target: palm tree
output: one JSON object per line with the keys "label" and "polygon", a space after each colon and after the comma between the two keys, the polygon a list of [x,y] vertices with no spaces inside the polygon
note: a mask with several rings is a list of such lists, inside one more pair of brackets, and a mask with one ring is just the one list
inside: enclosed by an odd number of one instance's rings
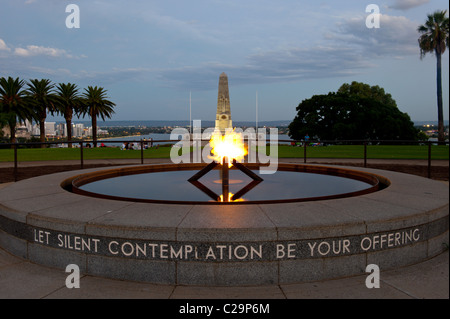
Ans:
{"label": "palm tree", "polygon": [[56,88],[56,108],[58,113],[64,116],[66,123],[67,129],[67,133],[68,147],[72,149],[72,143],[69,142],[72,140],[72,120],[74,113],[78,116],[80,114],[81,110],[82,103],[81,98],[78,93],[77,85],[70,83],[60,83]]}
{"label": "palm tree", "polygon": [[[53,114],[55,110],[55,96],[52,91],[54,87],[50,80],[46,79],[35,79],[30,81],[28,84],[28,88],[27,93],[31,98],[30,100],[39,120],[40,130],[40,142],[45,142],[45,122],[47,115],[47,111],[49,111]],[[45,148],[45,145],[41,143],[41,148]]]}
{"label": "palm tree", "polygon": [[98,146],[97,145],[97,117],[100,116],[104,122],[105,117],[110,118],[114,112],[113,108],[115,104],[107,99],[106,92],[107,92],[104,88],[95,86],[96,87],[88,86],[83,95],[84,101],[84,113],[90,115],[92,122],[92,134],[94,147]]}
{"label": "palm tree", "polygon": [[441,59],[441,57],[449,45],[449,18],[445,16],[448,10],[440,11],[439,10],[427,15],[427,20],[424,25],[420,25],[417,30],[422,34],[418,39],[420,50],[420,56],[422,60],[425,57],[426,53],[435,53],[437,61],[437,93],[438,115],[438,142],[445,142],[444,129],[442,93]]}
{"label": "palm tree", "polygon": [[16,143],[15,133],[17,124],[26,120],[31,121],[36,118],[30,105],[24,89],[25,81],[8,77],[8,79],[2,77],[0,80],[0,114],[4,121],[8,124],[10,131],[10,143]]}

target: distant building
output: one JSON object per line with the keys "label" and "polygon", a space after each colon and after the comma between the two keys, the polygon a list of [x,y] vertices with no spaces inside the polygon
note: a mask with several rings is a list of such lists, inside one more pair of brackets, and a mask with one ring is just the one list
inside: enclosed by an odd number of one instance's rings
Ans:
{"label": "distant building", "polygon": [[56,123],[54,122],[45,122],[45,132],[46,136],[52,137],[56,136]]}
{"label": "distant building", "polygon": [[78,138],[79,138],[83,137],[84,131],[84,124],[78,123],[80,124],[73,124],[72,127],[72,136]]}
{"label": "distant building", "polygon": [[64,123],[60,123],[56,125],[56,136],[60,137],[64,137],[67,136],[66,128],[66,124]]}
{"label": "distant building", "polygon": [[[25,123],[20,123],[16,128],[16,137],[21,138],[29,139],[33,136],[40,136],[40,128],[38,124],[33,124],[27,120]],[[45,122],[45,129],[46,137],[54,138],[55,137],[67,137],[67,123]],[[72,124],[72,137],[77,138],[87,138],[92,137],[92,127],[86,127],[81,122],[76,124]],[[6,139],[10,137],[10,131],[8,126],[2,128],[3,135]],[[102,136],[109,135],[108,131],[97,127],[97,135]]]}
{"label": "distant building", "polygon": [[25,125],[21,125],[21,126],[16,127],[16,138],[21,138],[30,139],[31,137],[31,133],[30,133]]}
{"label": "distant building", "polygon": [[34,136],[39,136],[40,134],[40,130],[39,125],[35,124],[33,124],[31,130],[31,135]]}
{"label": "distant building", "polygon": [[[32,134],[32,124],[28,121],[24,122],[26,123],[18,123],[16,127],[16,131],[15,134],[16,138],[21,138],[30,139]],[[2,128],[3,136],[7,138],[10,138],[11,134],[9,126],[6,125],[6,126]]]}
{"label": "distant building", "polygon": [[97,134],[99,135],[104,135],[102,136],[107,135],[109,134],[107,130],[104,130],[99,128],[97,130]]}
{"label": "distant building", "polygon": [[27,129],[27,131],[31,134],[33,129],[33,125],[30,121],[26,120],[24,124],[24,125]]}
{"label": "distant building", "polygon": [[92,135],[92,127],[87,127],[89,128],[86,128],[84,132],[84,136],[89,137],[93,136]]}

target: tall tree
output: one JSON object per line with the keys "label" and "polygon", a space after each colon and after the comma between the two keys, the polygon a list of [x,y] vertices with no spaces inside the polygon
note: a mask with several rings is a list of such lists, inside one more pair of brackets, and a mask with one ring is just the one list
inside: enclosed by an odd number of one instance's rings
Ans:
{"label": "tall tree", "polygon": [[14,79],[10,77],[6,78],[2,77],[0,80],[0,115],[4,121],[8,124],[10,131],[10,143],[15,143],[16,139],[15,135],[17,124],[27,120],[31,121],[36,118],[28,101],[24,87],[25,85],[25,81],[18,78]]}
{"label": "tall tree", "polygon": [[420,25],[417,30],[421,35],[418,40],[420,49],[420,58],[423,59],[427,53],[434,53],[437,60],[437,95],[438,117],[438,142],[445,142],[443,112],[442,91],[441,58],[446,49],[449,45],[449,18],[446,16],[447,10],[441,11],[437,10],[432,14],[427,14],[427,20],[424,25]]}
{"label": "tall tree", "polygon": [[114,109],[115,103],[111,102],[108,98],[106,94],[107,92],[104,88],[95,86],[96,87],[88,86],[83,95],[84,105],[84,113],[90,115],[92,122],[92,134],[94,147],[98,146],[97,145],[97,117],[100,116],[103,121],[107,118],[111,118],[112,114],[114,114]]}
{"label": "tall tree", "polygon": [[337,93],[343,93],[356,96],[360,98],[365,98],[372,99],[381,103],[387,105],[397,108],[397,105],[395,101],[389,93],[386,93],[384,89],[377,85],[373,86],[361,82],[353,81],[351,84],[345,83],[338,89]]}
{"label": "tall tree", "polygon": [[362,139],[383,140],[410,140],[417,139],[418,132],[409,116],[398,109],[395,100],[381,88],[377,86],[372,86],[362,83],[354,82],[350,85],[345,83],[337,92],[331,92],[326,95],[315,95],[309,99],[303,100],[297,107],[297,115],[289,126],[289,136],[296,140],[302,140],[306,135],[323,140],[358,140]]}
{"label": "tall tree", "polygon": [[67,133],[68,147],[72,149],[72,143],[70,143],[72,140],[72,119],[74,114],[78,116],[82,109],[82,101],[78,91],[79,90],[76,84],[68,83],[59,83],[56,88],[56,109],[58,113],[64,116],[66,123],[67,129]]}
{"label": "tall tree", "polygon": [[[50,80],[46,79],[32,79],[28,84],[27,94],[31,97],[30,101],[36,113],[39,120],[40,134],[40,142],[45,142],[46,133],[45,132],[45,123],[48,110],[53,115],[55,111],[55,96],[53,93],[54,84],[52,84]],[[42,143],[41,148],[43,148],[46,146]]]}

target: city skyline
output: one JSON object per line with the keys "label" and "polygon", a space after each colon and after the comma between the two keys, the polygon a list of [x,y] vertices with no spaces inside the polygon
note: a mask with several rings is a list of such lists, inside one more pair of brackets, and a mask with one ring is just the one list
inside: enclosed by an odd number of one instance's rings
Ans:
{"label": "city skyline", "polygon": [[[448,9],[448,2],[439,0],[387,0],[376,3],[380,12],[379,28],[367,28],[366,21],[371,12],[366,12],[367,4],[356,0],[315,2],[287,0],[282,5],[268,1],[153,1],[104,1],[5,0],[2,4],[0,24],[0,76],[20,77],[25,80],[36,78],[48,78],[55,83],[66,82],[76,83],[82,90],[89,85],[105,87],[109,97],[116,105],[112,120],[189,120],[190,96],[192,104],[192,119],[214,120],[217,100],[217,82],[220,74],[225,71],[229,78],[231,113],[235,121],[253,121],[256,117],[256,94],[258,98],[258,116],[260,121],[277,120],[292,120],[296,113],[295,108],[301,101],[314,95],[337,91],[342,84],[354,81],[380,86],[395,99],[400,110],[409,114],[413,121],[433,121],[437,119],[436,94],[436,58],[431,54],[420,60],[417,27],[425,22],[426,15],[435,11]],[[448,90],[448,51],[443,57],[444,116],[447,122],[449,113]],[[65,10],[71,2],[79,7],[80,28],[67,28],[66,21],[70,13]]]}
{"label": "city skyline", "polygon": [[[67,137],[67,125],[65,122],[51,121],[45,121],[44,123],[45,133],[46,137]],[[34,123],[27,120],[17,126],[16,132],[16,136],[19,137],[31,138],[33,136],[38,137],[40,134],[40,127],[38,123]],[[83,123],[78,123],[74,122],[72,125],[72,138],[87,137],[92,137],[92,126],[87,126]],[[97,130],[97,134],[102,135],[108,135],[108,131],[98,127]],[[7,136],[9,133],[7,131]],[[8,131],[8,128],[5,129]]]}

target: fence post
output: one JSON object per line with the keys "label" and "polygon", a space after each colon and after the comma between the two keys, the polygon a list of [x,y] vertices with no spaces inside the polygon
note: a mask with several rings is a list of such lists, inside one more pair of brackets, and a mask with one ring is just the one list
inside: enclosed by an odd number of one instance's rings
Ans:
{"label": "fence post", "polygon": [[143,149],[144,151],[143,145],[143,141],[141,138],[140,142],[141,152],[141,164],[144,164],[144,154]]}
{"label": "fence post", "polygon": [[307,146],[307,142],[305,139],[304,144],[304,163],[308,162],[307,161],[307,152],[306,150]]}
{"label": "fence post", "polygon": [[368,142],[364,141],[364,168],[368,167],[367,166],[367,143]]}
{"label": "fence post", "polygon": [[80,145],[80,163],[81,169],[84,169],[84,165],[83,150],[83,143],[81,140]]}
{"label": "fence post", "polygon": [[14,170],[13,174],[14,176],[14,181],[17,182],[18,178],[18,169],[17,152],[17,144],[15,144],[13,145],[14,153]]}
{"label": "fence post", "polygon": [[432,142],[428,141],[428,165],[427,170],[428,178],[431,178],[431,143]]}

